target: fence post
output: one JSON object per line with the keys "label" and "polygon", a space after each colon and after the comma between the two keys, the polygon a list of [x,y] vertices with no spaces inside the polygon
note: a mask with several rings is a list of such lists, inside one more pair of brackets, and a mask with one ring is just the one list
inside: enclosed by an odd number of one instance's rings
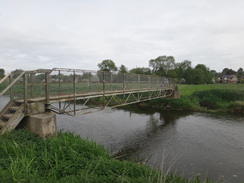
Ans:
{"label": "fence post", "polygon": [[[10,101],[12,101],[14,97],[13,96],[13,87],[10,87]],[[15,74],[11,74],[9,77],[9,84],[11,84],[13,79],[12,77],[14,77],[12,76],[16,74],[14,73]]]}
{"label": "fence post", "polygon": [[140,75],[138,73],[137,81],[138,79],[137,83],[137,87],[138,97],[138,102],[140,99],[139,91],[140,87],[139,89],[140,79]]}
{"label": "fence post", "polygon": [[[59,90],[58,94],[61,95],[61,72],[59,69],[58,74],[58,80],[59,78],[58,82],[58,86]],[[61,108],[61,102],[59,102],[59,111]]]}
{"label": "fence post", "polygon": [[74,104],[74,116],[76,113],[76,74],[74,69],[73,74],[73,90]]}
{"label": "fence post", "polygon": [[111,71],[110,76],[110,91],[112,91],[113,86],[112,88],[113,83],[112,82],[113,76]]}
{"label": "fence post", "polygon": [[101,71],[103,72],[103,108],[105,108],[105,81],[106,83],[105,78],[105,71]]}
{"label": "fence post", "polygon": [[125,73],[123,73],[123,94],[125,97]]}
{"label": "fence post", "polygon": [[27,96],[28,88],[28,82],[27,84],[28,80],[27,76],[29,76],[27,74],[29,73],[25,72],[24,76],[23,74],[24,86],[24,111],[26,116],[28,112],[27,106],[28,102],[27,99],[28,101],[28,94]]}
{"label": "fence post", "polygon": [[89,85],[89,92],[93,91],[92,90],[91,86],[92,88],[92,73],[90,72]]}
{"label": "fence post", "polygon": [[45,74],[45,94],[46,102],[45,106],[46,112],[50,112],[51,108],[50,107],[50,87],[49,78],[49,74],[47,71]]}
{"label": "fence post", "polygon": [[31,77],[31,87],[30,85],[31,89],[31,98],[34,98],[34,92],[33,88],[34,82],[34,73],[30,73]]}
{"label": "fence post", "polygon": [[151,89],[151,76],[148,76],[149,81],[148,85],[149,84],[148,88],[149,86],[149,100],[151,97],[150,93]]}

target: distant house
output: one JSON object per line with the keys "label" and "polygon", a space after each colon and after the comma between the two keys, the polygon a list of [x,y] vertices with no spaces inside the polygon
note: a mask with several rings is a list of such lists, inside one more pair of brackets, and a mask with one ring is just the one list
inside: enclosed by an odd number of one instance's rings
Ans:
{"label": "distant house", "polygon": [[224,75],[222,78],[222,83],[231,83],[235,84],[238,83],[238,79],[236,75]]}

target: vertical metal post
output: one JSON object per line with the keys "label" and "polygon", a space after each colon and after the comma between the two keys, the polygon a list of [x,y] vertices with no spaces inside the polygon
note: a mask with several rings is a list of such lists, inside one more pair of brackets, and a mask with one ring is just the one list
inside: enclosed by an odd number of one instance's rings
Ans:
{"label": "vertical metal post", "polygon": [[112,86],[113,83],[112,82],[113,76],[111,71],[110,76],[110,90],[111,92],[113,87]]}
{"label": "vertical metal post", "polygon": [[[13,96],[13,87],[10,87],[10,101],[12,101],[14,97]],[[11,74],[9,77],[9,84],[11,84],[13,79],[14,78],[12,78],[14,74]]]}
{"label": "vertical metal post", "polygon": [[50,87],[49,78],[49,74],[47,71],[45,74],[45,91],[46,105],[45,103],[46,112],[50,112],[51,108],[50,107]]}
{"label": "vertical metal post", "polygon": [[140,75],[138,74],[137,80],[137,84],[138,98],[138,102],[140,99],[139,90],[139,86],[140,82],[139,84],[140,80]]}
{"label": "vertical metal post", "polygon": [[[92,73],[90,71],[89,84],[89,92],[92,92]],[[90,105],[92,108],[92,99],[90,99]]]}
{"label": "vertical metal post", "polygon": [[125,73],[123,73],[123,93],[125,96]]}
{"label": "vertical metal post", "polygon": [[23,74],[24,86],[24,111],[26,116],[28,112],[28,110],[27,106],[28,104],[28,95],[27,97],[28,84],[27,82],[28,80],[26,71],[24,75]]}
{"label": "vertical metal post", "polygon": [[33,87],[34,83],[34,73],[32,73],[30,74],[31,78],[31,83],[30,87],[31,91],[31,98],[34,98],[34,91]]}
{"label": "vertical metal post", "polygon": [[[61,95],[61,72],[59,69],[58,74],[58,87],[59,89],[58,94]],[[59,102],[59,111],[61,108],[61,102]]]}
{"label": "vertical metal post", "polygon": [[103,71],[103,108],[105,108],[105,81],[106,83],[105,78],[105,71]]}
{"label": "vertical metal post", "polygon": [[151,76],[148,76],[149,83],[148,81],[149,87],[148,85],[149,89],[149,96],[148,96],[150,100],[151,96],[150,92],[151,90]]}
{"label": "vertical metal post", "polygon": [[74,116],[76,113],[76,74],[74,69],[73,76],[73,89],[74,103]]}
{"label": "vertical metal post", "polygon": [[92,75],[90,71],[89,85],[89,90],[91,93],[92,89]]}

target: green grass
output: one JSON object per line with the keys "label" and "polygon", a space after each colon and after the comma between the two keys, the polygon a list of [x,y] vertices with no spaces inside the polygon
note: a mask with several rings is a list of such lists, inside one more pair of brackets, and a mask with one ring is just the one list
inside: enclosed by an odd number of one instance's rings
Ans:
{"label": "green grass", "polygon": [[199,91],[214,90],[224,90],[228,89],[233,90],[244,90],[244,84],[206,84],[202,85],[178,85],[179,90],[181,94],[181,96],[189,96],[195,92]]}
{"label": "green grass", "polygon": [[107,151],[100,145],[98,145],[94,142],[83,139],[78,136],[68,132],[59,132],[57,136],[46,140],[41,139],[27,130],[18,130],[1,137],[0,142],[0,182],[3,183],[19,182],[17,183],[34,182],[56,183],[69,182],[76,183],[84,182],[91,183],[102,182],[100,183],[111,182],[154,183],[175,182],[184,183],[193,182],[200,183],[201,181],[198,177],[188,180],[172,174],[164,175],[160,171],[154,170],[148,166],[143,165],[139,163],[135,163],[128,161],[119,161],[109,155]]}
{"label": "green grass", "polygon": [[244,113],[244,84],[206,84],[204,85],[179,85],[178,87],[181,94],[181,98],[177,99],[168,98],[164,98],[150,101],[143,105],[168,110],[176,110],[193,111],[216,112],[224,112],[239,113]]}

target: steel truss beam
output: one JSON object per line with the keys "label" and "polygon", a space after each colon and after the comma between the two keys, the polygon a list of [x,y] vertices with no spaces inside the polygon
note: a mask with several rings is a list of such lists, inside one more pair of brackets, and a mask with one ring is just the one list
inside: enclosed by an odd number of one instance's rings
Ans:
{"label": "steel truss beam", "polygon": [[77,95],[77,98],[71,97],[62,102],[63,98],[60,102],[52,103],[52,105],[51,110],[57,113],[61,114],[65,114],[73,116],[77,114],[77,112],[80,114],[84,114],[91,113],[105,109],[109,108],[113,108],[126,105],[137,103],[154,99],[161,98],[169,97],[173,94],[174,90],[172,88],[169,88],[165,89],[152,90],[136,91],[124,93],[122,92],[116,92],[107,94],[88,96],[90,97],[85,96],[81,97],[82,96]]}

